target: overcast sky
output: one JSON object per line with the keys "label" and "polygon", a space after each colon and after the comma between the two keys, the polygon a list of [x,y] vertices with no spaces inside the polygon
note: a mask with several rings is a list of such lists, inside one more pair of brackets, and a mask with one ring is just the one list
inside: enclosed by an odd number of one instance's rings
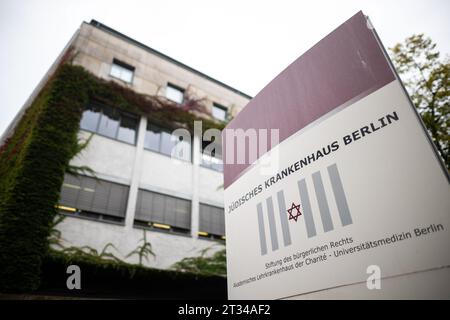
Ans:
{"label": "overcast sky", "polygon": [[0,0],[0,94],[1,98],[0,133],[2,133],[81,23],[95,19],[139,41],[248,94],[254,96],[274,77],[304,52],[354,14],[360,10],[370,17],[385,46],[390,47],[415,33],[424,33],[434,40],[443,54],[450,54],[450,0],[332,0],[286,1],[282,0],[264,1],[229,0],[219,1],[124,0],[120,1],[104,0]]}

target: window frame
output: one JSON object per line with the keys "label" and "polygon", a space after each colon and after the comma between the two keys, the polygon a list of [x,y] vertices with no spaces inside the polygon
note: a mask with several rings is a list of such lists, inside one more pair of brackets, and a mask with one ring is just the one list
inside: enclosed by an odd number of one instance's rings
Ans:
{"label": "window frame", "polygon": [[[103,179],[97,179],[93,177],[85,175],[80,175],[78,178],[69,174],[65,174],[64,180],[60,192],[62,196],[58,201],[58,212],[63,215],[82,219],[119,225],[125,225],[127,207],[129,198],[130,186],[126,184],[110,181]],[[79,191],[74,204],[69,204],[64,201],[63,190],[64,186],[78,190],[85,189],[87,188],[82,186],[88,181],[82,181],[84,178],[97,181],[94,182],[99,184],[104,183],[109,184],[108,194],[107,207],[111,206],[110,201],[113,186],[118,186],[122,188],[125,193],[123,195],[124,199],[123,208],[123,216],[92,210],[93,203],[91,203],[91,210],[77,208],[76,202],[81,208],[83,205],[79,203],[80,199],[80,195]],[[74,186],[70,183],[66,183],[66,175],[72,177],[68,179],[76,178],[80,183]],[[63,208],[76,209],[74,210],[68,210]],[[95,197],[94,198],[90,201],[94,201]]]}
{"label": "window frame", "polygon": [[[213,102],[212,108],[211,110],[211,114],[214,119],[222,122],[226,122],[228,114],[228,108],[220,104]],[[214,108],[219,109],[225,112],[225,114],[224,119],[221,119],[214,116]]]}
{"label": "window frame", "polygon": [[[121,81],[128,84],[133,84],[135,73],[136,68],[133,66],[115,58],[113,58],[113,61],[112,61],[109,73],[109,76],[113,78]],[[118,76],[112,74],[113,67],[114,65],[131,72],[131,77],[130,81],[125,80],[122,78]]]}
{"label": "window frame", "polygon": [[[83,128],[81,127],[82,115],[80,122],[79,129],[85,131],[93,133],[103,137],[107,138],[123,143],[130,145],[136,146],[139,132],[140,118],[138,115],[124,111],[95,102],[91,102],[90,104],[100,109],[100,115],[97,120],[94,131],[89,129]],[[104,108],[108,108],[113,110],[113,111],[118,113],[119,120],[118,126],[113,137],[99,132],[101,120],[104,115]],[[136,127],[134,141],[133,143],[126,141],[118,139],[119,133],[121,126],[123,116],[130,118],[134,118],[136,121]],[[83,112],[87,110],[87,107]]]}
{"label": "window frame", "polygon": [[[207,163],[205,163],[203,158],[204,156],[204,149],[208,146],[203,146],[202,144],[201,148],[201,152],[199,165],[204,168],[212,170],[216,172],[223,173],[223,164],[222,153],[220,158],[217,157],[216,154],[210,158],[214,158],[220,160],[222,167],[221,165],[221,170],[216,169],[218,168],[213,167],[212,162],[210,161]],[[215,142],[216,141],[207,141],[208,143],[208,145]],[[222,145],[221,147],[221,154],[222,152]]]}
{"label": "window frame", "polygon": [[[166,86],[165,97],[167,99],[177,104],[177,105],[181,105],[183,104],[185,99],[184,98],[185,92],[186,90],[181,87],[170,82],[168,82]],[[169,88],[169,87],[175,90],[180,92],[182,96],[182,98],[181,102],[176,101],[172,99],[167,96],[167,88]]]}
{"label": "window frame", "polygon": [[[135,114],[120,110],[118,110],[120,116],[119,127],[118,127],[115,140],[132,145],[136,146],[139,132],[140,122],[140,116]],[[122,120],[124,116],[128,118],[133,118],[136,122],[136,126],[134,139],[133,143],[118,139],[122,122]]]}
{"label": "window frame", "polygon": [[[169,134],[172,138],[174,136],[169,130],[159,126],[151,122],[147,122],[146,134],[148,130],[149,132],[149,127],[152,127],[160,131],[158,131],[159,134],[160,132],[158,146],[159,146],[158,150],[150,149],[150,148],[146,146],[146,142],[145,142],[147,134],[146,136],[145,134],[144,141],[144,150],[145,150],[159,154],[171,158],[171,154],[168,154],[161,151],[162,149],[163,143],[163,137],[162,132]],[[190,147],[189,150],[190,150],[189,159],[187,159],[175,157],[176,160],[192,163],[193,159],[193,141],[191,136],[191,140],[189,142]]]}
{"label": "window frame", "polygon": [[[219,240],[224,240],[226,228],[225,227],[225,210],[224,208],[209,204],[201,202],[199,202],[199,214],[198,219],[199,219],[198,223],[199,229],[199,235],[201,238]],[[223,221],[223,225],[222,223],[223,229],[223,234],[215,234],[210,232],[210,230],[203,230],[201,229],[202,219],[201,221],[202,215],[202,206],[204,207],[211,208],[215,210],[219,210],[224,214],[222,215]],[[205,232],[209,235],[205,236],[204,236],[200,234]],[[211,219],[208,224],[209,224],[210,229],[212,225]]]}
{"label": "window frame", "polygon": [[[192,199],[188,199],[182,198],[172,195],[154,191],[143,188],[138,188],[138,196],[136,199],[136,206],[134,219],[133,226],[139,228],[143,228],[149,230],[173,234],[190,237],[192,228]],[[185,201],[188,206],[189,221],[188,228],[185,228],[169,224],[165,220],[164,222],[152,221],[152,219],[144,220],[138,215],[138,210],[142,210],[139,201],[140,197],[139,196],[141,192],[144,193],[152,193],[152,201],[151,206],[153,209],[154,203],[154,196],[163,197],[163,212],[159,213],[163,216],[167,214],[167,198],[169,198],[176,201],[179,200]],[[154,227],[153,224],[165,225],[170,227],[169,229],[165,229]],[[150,212],[149,216],[152,217],[155,213]],[[177,218],[175,215],[175,221]]]}

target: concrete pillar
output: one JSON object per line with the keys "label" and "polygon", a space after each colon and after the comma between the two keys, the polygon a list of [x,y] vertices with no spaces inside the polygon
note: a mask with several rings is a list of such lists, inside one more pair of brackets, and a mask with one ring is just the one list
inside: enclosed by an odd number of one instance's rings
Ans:
{"label": "concrete pillar", "polygon": [[132,175],[129,192],[126,212],[125,223],[125,228],[130,230],[133,226],[135,214],[137,198],[141,173],[142,169],[142,160],[144,149],[144,144],[145,136],[147,125],[147,118],[143,116],[140,119],[137,139],[136,146],[136,153],[134,162],[133,166]]}
{"label": "concrete pillar", "polygon": [[193,238],[198,238],[199,226],[199,170],[201,151],[201,129],[199,134],[196,129],[193,137],[192,160],[192,190],[191,213],[191,234]]}

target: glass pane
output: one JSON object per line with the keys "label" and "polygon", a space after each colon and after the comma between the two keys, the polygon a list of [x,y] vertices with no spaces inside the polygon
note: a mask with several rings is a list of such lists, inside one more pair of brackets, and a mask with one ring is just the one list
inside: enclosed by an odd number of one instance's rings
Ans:
{"label": "glass pane", "polygon": [[160,147],[161,133],[158,129],[150,127],[148,127],[146,131],[144,145],[145,148],[155,151],[159,152],[160,151]]}
{"label": "glass pane", "polygon": [[107,214],[118,217],[125,217],[125,213],[128,193],[128,187],[113,183],[111,185],[110,192],[107,209]]}
{"label": "glass pane", "polygon": [[221,158],[222,160],[222,149],[221,142],[218,142],[214,141],[214,148],[212,152],[212,156],[220,160]]}
{"label": "glass pane", "polygon": [[164,219],[164,223],[172,226],[176,226],[176,212],[175,214],[176,206],[176,199],[172,197],[166,196],[165,197],[165,206]]}
{"label": "glass pane", "polygon": [[164,223],[165,203],[165,196],[160,194],[154,193],[153,196],[152,218],[152,221],[155,222],[160,223]]}
{"label": "glass pane", "polygon": [[212,109],[212,113],[213,117],[219,120],[224,121],[226,120],[226,115],[227,113],[225,109],[215,105],[213,105]]}
{"label": "glass pane", "polygon": [[211,165],[211,161],[212,157],[204,153],[202,155],[201,162],[202,160],[202,165],[206,167],[210,167]]}
{"label": "glass pane", "polygon": [[65,206],[74,207],[76,209],[78,196],[81,189],[80,183],[81,185],[81,180],[73,176],[66,174],[65,173],[64,180],[63,185],[62,185],[60,198],[59,203]]}
{"label": "glass pane", "polygon": [[113,63],[111,67],[110,75],[114,77],[118,78],[126,82],[130,83],[132,82],[133,74],[134,73],[133,70],[131,70],[122,66]]}
{"label": "glass pane", "polygon": [[176,201],[176,225],[177,227],[189,230],[191,227],[191,202],[186,200],[177,198]]}
{"label": "glass pane", "polygon": [[90,211],[97,213],[106,214],[108,213],[108,209],[107,211],[108,205],[109,195],[111,187],[111,183],[101,180],[103,181],[98,181],[95,186],[95,191],[93,194],[90,192],[84,192],[89,196],[93,195],[92,206]]}
{"label": "glass pane", "polygon": [[173,148],[174,148],[177,141],[177,137],[172,135],[171,134],[166,132],[162,132],[161,134],[162,136],[161,143],[161,147],[160,152],[167,155],[171,156]]}
{"label": "glass pane", "polygon": [[119,125],[119,117],[117,113],[113,109],[109,108],[103,108],[103,114],[101,115],[100,122],[98,130],[98,133],[112,138],[116,138],[117,133]]}
{"label": "glass pane", "polygon": [[222,172],[223,170],[223,161],[222,163],[220,152],[221,154],[221,150],[220,149],[218,150],[213,150],[212,152],[213,156],[208,155],[206,152],[203,152],[201,159],[202,163],[203,166]]}
{"label": "glass pane", "polygon": [[78,177],[79,180],[80,178],[82,188],[80,189],[80,193],[77,202],[77,208],[83,210],[87,211],[91,211],[96,192],[97,186],[97,181],[93,178],[82,176]]}
{"label": "glass pane", "polygon": [[223,171],[223,165],[222,160],[214,157],[212,159],[211,166],[213,169],[221,172]]}
{"label": "glass pane", "polygon": [[125,68],[122,68],[121,77],[119,78],[126,82],[131,83],[132,81],[133,75],[133,71],[130,70]]}
{"label": "glass pane", "polygon": [[215,138],[211,141],[203,140],[202,147],[202,153],[209,156],[214,157],[221,158],[221,152],[222,154],[221,147],[221,141]]}
{"label": "glass pane", "polygon": [[148,221],[152,220],[151,219],[152,208],[153,200],[153,193],[147,192],[148,191],[139,190],[138,199],[137,203],[138,205],[136,212],[137,218],[141,220]]}
{"label": "glass pane", "polygon": [[171,100],[177,103],[181,104],[183,101],[183,91],[177,88],[168,85],[166,89],[166,97]]}
{"label": "glass pane", "polygon": [[118,135],[118,140],[133,144],[135,144],[136,134],[138,123],[138,119],[125,115],[122,114],[121,117],[120,125]]}
{"label": "glass pane", "polygon": [[94,132],[96,131],[98,123],[100,116],[100,111],[99,109],[94,107],[90,107],[83,112],[82,117],[80,123],[80,128],[86,130]]}
{"label": "glass pane", "polygon": [[120,78],[121,72],[122,67],[119,66],[115,64],[112,64],[111,68],[110,75],[116,77],[116,78]]}
{"label": "glass pane", "polygon": [[176,142],[176,143],[173,155],[177,158],[183,160],[187,161],[191,161],[191,146],[190,142],[181,140],[183,141],[181,141]]}

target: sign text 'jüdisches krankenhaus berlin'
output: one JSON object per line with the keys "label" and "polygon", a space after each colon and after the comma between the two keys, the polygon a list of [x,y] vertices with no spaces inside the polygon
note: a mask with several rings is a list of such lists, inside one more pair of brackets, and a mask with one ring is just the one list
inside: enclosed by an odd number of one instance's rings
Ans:
{"label": "sign text 'j\u00fcdisches krankenhaus berlin'", "polygon": [[[300,57],[265,87],[223,131],[225,205],[228,287],[229,299],[276,299],[366,281],[366,268],[374,264],[381,268],[383,278],[446,266],[450,265],[449,243],[450,189],[448,176],[384,51],[368,19],[359,12]],[[227,132],[245,131],[268,132],[278,129],[278,142],[265,149],[254,163],[232,163],[226,158],[230,150],[236,150],[236,143]],[[269,163],[273,169],[262,168]]]}

